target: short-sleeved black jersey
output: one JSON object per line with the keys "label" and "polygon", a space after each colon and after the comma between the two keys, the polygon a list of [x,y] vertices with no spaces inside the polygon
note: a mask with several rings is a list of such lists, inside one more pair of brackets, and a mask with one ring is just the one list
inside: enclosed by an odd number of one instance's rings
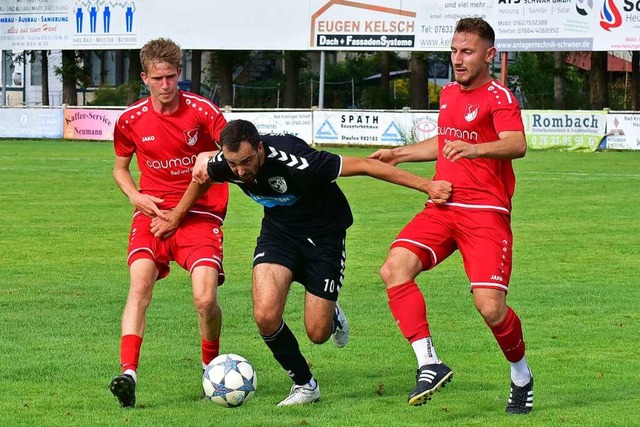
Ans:
{"label": "short-sleeved black jersey", "polygon": [[343,159],[338,155],[313,149],[306,142],[292,135],[265,135],[260,137],[265,150],[265,161],[253,183],[243,183],[232,171],[221,152],[210,160],[207,173],[214,182],[234,182],[251,198],[264,206],[264,224],[271,225],[283,230],[310,235],[322,235],[337,230],[345,230],[352,224],[353,218],[347,199],[335,181],[340,175]]}

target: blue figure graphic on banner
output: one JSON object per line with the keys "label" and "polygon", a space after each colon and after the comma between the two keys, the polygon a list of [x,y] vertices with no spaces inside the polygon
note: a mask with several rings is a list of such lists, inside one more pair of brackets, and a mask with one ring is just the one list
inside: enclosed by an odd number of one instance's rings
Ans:
{"label": "blue figure graphic on banner", "polygon": [[76,11],[76,29],[78,33],[82,33],[83,21],[83,12],[81,7],[78,7]]}
{"label": "blue figure graphic on banner", "polygon": [[132,4],[127,6],[125,15],[126,21],[126,32],[132,32],[133,26],[133,16],[134,12],[133,3],[130,3]]}
{"label": "blue figure graphic on banner", "polygon": [[96,32],[97,14],[97,9],[95,6],[91,6],[89,13],[90,15],[90,30],[91,34]]}
{"label": "blue figure graphic on banner", "polygon": [[105,34],[110,32],[110,20],[111,14],[109,6],[105,6],[103,13],[103,26]]}
{"label": "blue figure graphic on banner", "polygon": [[82,33],[84,29],[84,16],[86,11],[89,15],[89,32],[95,35],[98,31],[98,15],[102,14],[102,31],[105,35],[111,32],[111,18],[115,13],[117,29],[116,32],[121,33],[123,29],[120,27],[121,21],[116,17],[123,16],[119,14],[124,12],[125,24],[124,30],[128,33],[133,33],[133,21],[136,8],[135,1],[107,0],[78,0],[75,5],[76,33]]}

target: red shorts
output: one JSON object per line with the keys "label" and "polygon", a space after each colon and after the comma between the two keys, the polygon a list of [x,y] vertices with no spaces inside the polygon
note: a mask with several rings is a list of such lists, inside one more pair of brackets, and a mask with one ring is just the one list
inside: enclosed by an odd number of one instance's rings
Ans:
{"label": "red shorts", "polygon": [[466,273],[471,285],[471,292],[475,288],[493,288],[507,292],[512,268],[512,252],[513,238],[510,223],[510,215],[498,212],[427,204],[424,210],[416,215],[400,232],[391,247],[402,247],[410,250],[418,256],[422,263],[423,270],[432,269],[459,248],[463,260]]}
{"label": "red shorts", "polygon": [[159,271],[158,280],[168,276],[170,269],[170,261],[174,261],[183,268],[191,273],[196,266],[207,266],[215,268],[218,272],[218,284],[222,285],[224,281],[224,272],[222,266],[223,255],[222,251],[223,235],[218,219],[200,214],[190,213],[185,217],[174,234],[166,239],[159,239],[150,232],[151,218],[136,211],[133,217],[128,246],[128,256],[127,260],[129,267],[137,259],[150,259],[154,261]]}

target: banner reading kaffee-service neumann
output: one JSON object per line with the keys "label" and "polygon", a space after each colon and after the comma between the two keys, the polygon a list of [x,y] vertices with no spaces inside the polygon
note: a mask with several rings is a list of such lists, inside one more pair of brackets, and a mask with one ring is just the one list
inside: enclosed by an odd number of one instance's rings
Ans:
{"label": "banner reading kaffee-service neumann", "polygon": [[372,0],[368,1],[336,0],[219,0],[215,1],[187,0],[132,0],[112,1],[46,0],[1,0],[0,5],[0,50],[65,49],[129,49],[141,47],[147,40],[161,36],[171,38],[187,49],[275,50],[448,51],[456,20],[465,17],[480,16],[492,24],[496,32],[496,45],[499,51],[577,51],[640,50],[640,0]]}
{"label": "banner reading kaffee-service neumann", "polygon": [[528,146],[533,149],[558,149],[595,151],[598,147],[605,134],[606,122],[606,111],[575,111],[527,110],[522,112]]}
{"label": "banner reading kaffee-service neumann", "polygon": [[64,117],[63,138],[68,139],[101,140],[113,140],[114,127],[117,120],[123,109],[96,109],[70,108],[64,110]]}

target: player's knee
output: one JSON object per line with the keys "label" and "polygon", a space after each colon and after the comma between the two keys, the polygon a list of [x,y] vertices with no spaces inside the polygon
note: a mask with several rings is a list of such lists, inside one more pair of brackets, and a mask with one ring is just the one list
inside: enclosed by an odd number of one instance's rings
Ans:
{"label": "player's knee", "polygon": [[150,304],[152,296],[153,288],[153,283],[143,280],[136,280],[132,281],[128,296],[129,302],[141,307],[146,307]]}
{"label": "player's knee", "polygon": [[209,318],[220,314],[220,308],[215,297],[211,296],[201,297],[194,298],[194,303],[197,313],[202,317]]}
{"label": "player's knee", "polygon": [[476,304],[476,308],[487,324],[492,325],[498,324],[499,322],[503,320],[506,313],[506,306],[492,302],[485,302],[487,303]]}
{"label": "player's knee", "polygon": [[396,265],[393,259],[387,259],[381,267],[379,271],[380,276],[383,281],[387,286],[395,284],[399,280],[397,277],[397,273],[400,266]]}
{"label": "player's knee", "polygon": [[308,334],[309,339],[312,343],[317,344],[321,344],[325,343],[328,339],[330,335],[322,335],[315,333],[311,334]]}
{"label": "player's knee", "polygon": [[317,328],[312,330],[307,330],[307,335],[310,341],[315,344],[323,344],[328,340],[331,335],[330,329]]}
{"label": "player's knee", "polygon": [[260,310],[254,309],[254,319],[259,330],[262,335],[270,335],[276,332],[282,323],[282,317],[276,313],[271,311],[265,310]]}

